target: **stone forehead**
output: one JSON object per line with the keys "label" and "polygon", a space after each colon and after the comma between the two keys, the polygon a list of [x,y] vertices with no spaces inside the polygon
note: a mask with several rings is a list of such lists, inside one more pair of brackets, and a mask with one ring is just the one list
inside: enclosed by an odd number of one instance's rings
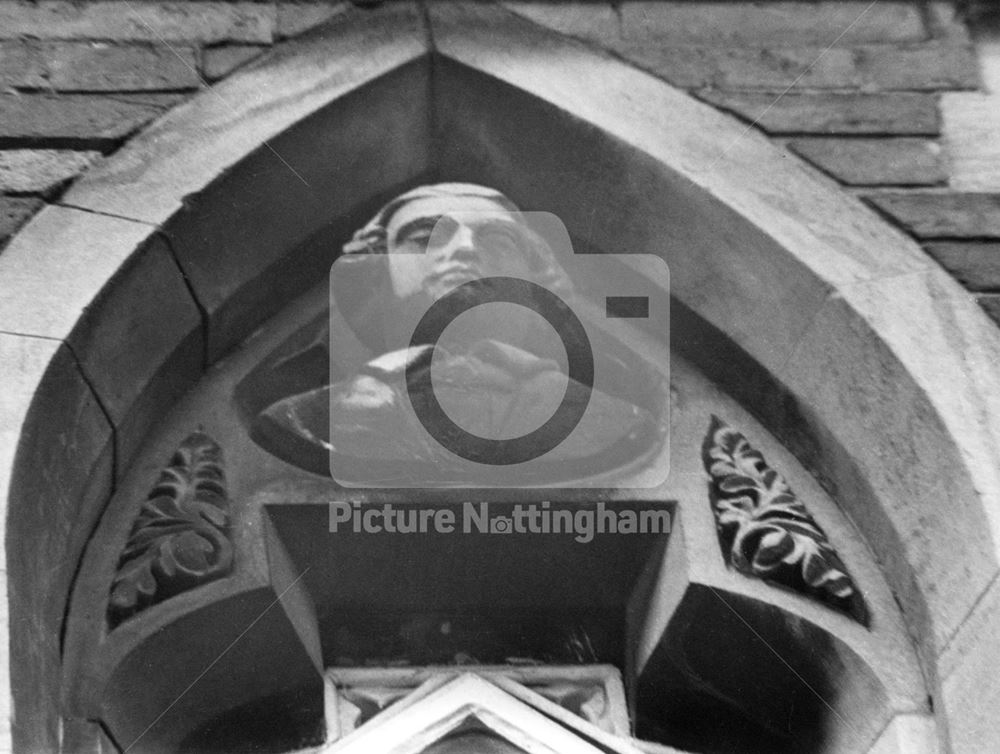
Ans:
{"label": "stone forehead", "polygon": [[397,197],[385,205],[372,220],[369,225],[378,225],[383,228],[387,227],[393,215],[404,206],[412,202],[423,199],[447,197],[460,198],[472,197],[490,199],[511,212],[519,212],[518,208],[508,197],[498,190],[476,184],[453,182],[421,186],[410,190]]}

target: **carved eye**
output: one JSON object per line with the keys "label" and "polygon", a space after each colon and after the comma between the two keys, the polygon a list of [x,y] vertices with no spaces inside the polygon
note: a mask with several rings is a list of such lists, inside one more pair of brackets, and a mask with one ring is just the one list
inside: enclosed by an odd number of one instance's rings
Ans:
{"label": "carved eye", "polygon": [[498,255],[513,257],[522,256],[524,252],[520,238],[514,231],[504,228],[499,228],[494,226],[482,230],[477,236],[478,244],[482,250]]}
{"label": "carved eye", "polygon": [[423,253],[427,248],[431,239],[433,228],[432,226],[418,226],[409,230],[397,243],[397,251],[405,253]]}

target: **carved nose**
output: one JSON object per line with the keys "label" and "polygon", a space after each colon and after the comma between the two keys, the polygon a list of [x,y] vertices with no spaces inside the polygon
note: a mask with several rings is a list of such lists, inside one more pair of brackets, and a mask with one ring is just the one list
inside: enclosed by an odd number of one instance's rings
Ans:
{"label": "carved nose", "polygon": [[465,225],[459,224],[443,249],[443,255],[447,258],[463,257],[476,252],[474,235],[472,229]]}

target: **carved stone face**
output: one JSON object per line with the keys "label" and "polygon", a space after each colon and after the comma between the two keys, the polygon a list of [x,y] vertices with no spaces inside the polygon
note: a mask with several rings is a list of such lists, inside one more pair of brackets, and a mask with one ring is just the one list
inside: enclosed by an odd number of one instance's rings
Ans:
{"label": "carved stone face", "polygon": [[528,277],[531,272],[529,253],[525,246],[524,227],[508,209],[488,198],[475,196],[434,196],[416,199],[404,205],[392,216],[387,225],[388,264],[392,289],[396,296],[405,299],[422,292],[433,302],[459,285],[477,279],[494,276]]}

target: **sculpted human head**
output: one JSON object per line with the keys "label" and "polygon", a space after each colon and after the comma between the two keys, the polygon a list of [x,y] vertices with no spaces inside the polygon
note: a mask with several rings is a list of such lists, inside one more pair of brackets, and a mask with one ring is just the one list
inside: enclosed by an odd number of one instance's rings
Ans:
{"label": "sculpted human head", "polygon": [[501,192],[475,184],[444,183],[415,188],[388,202],[344,247],[344,258],[339,259],[333,282],[336,303],[355,333],[372,348],[386,347],[385,332],[378,332],[377,323],[418,299],[414,307],[426,306],[463,283],[496,275],[530,279],[553,291],[568,293],[569,281],[546,242],[527,225],[517,207]]}

